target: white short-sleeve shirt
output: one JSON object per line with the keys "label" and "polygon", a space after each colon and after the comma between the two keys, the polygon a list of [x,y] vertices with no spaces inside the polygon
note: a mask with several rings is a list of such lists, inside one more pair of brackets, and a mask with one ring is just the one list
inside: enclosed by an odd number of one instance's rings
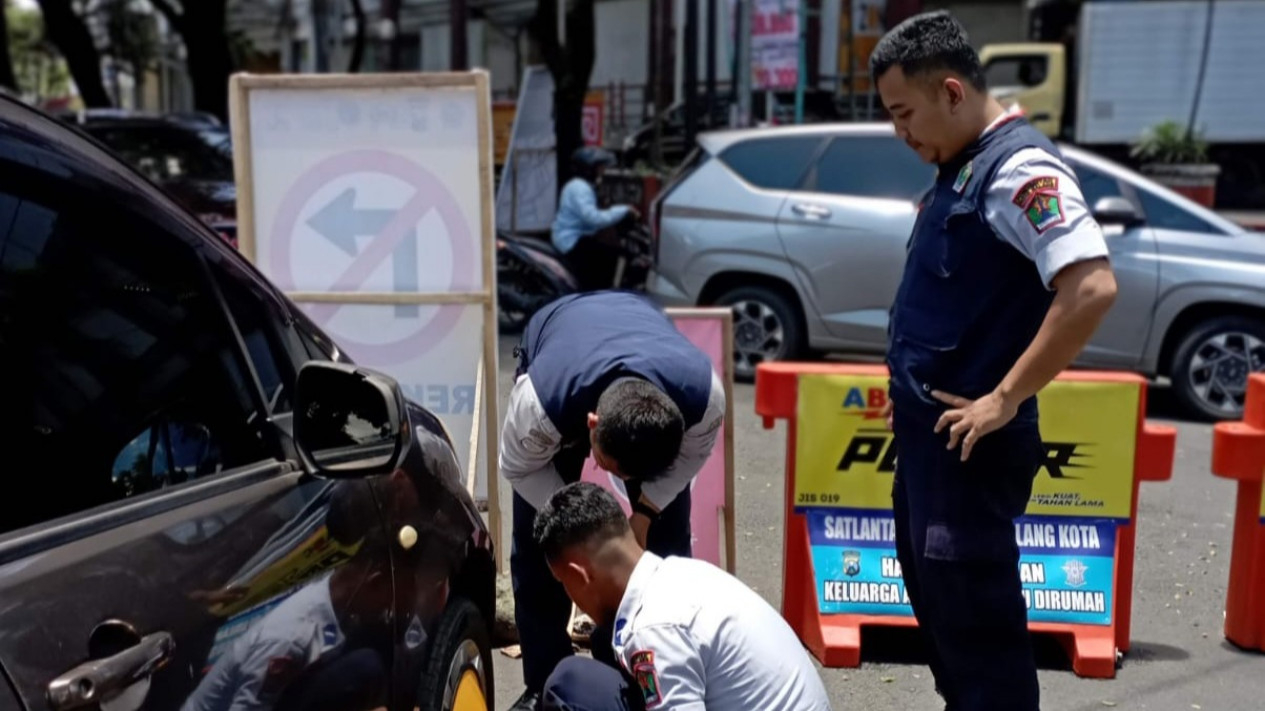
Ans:
{"label": "white short-sleeve shirt", "polygon": [[[1078,262],[1110,255],[1101,229],[1085,200],[1073,171],[1064,161],[1042,148],[1025,148],[1015,153],[999,167],[986,191],[984,202],[985,217],[999,238],[1012,245],[1035,263],[1044,285],[1050,289],[1053,279],[1064,268]],[[1002,116],[989,127],[986,132],[1015,116],[1013,111]]]}
{"label": "white short-sleeve shirt", "polygon": [[648,709],[669,709],[673,711],[825,711],[831,708],[825,689],[811,660],[789,625],[763,598],[725,571],[701,560],[675,557],[662,558],[646,552],[631,577],[616,618],[613,640],[614,652],[630,676],[637,681]]}

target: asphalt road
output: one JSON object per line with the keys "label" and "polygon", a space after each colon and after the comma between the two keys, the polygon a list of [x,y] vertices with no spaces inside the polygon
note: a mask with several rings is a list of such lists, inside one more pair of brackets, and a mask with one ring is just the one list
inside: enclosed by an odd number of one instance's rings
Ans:
{"label": "asphalt road", "polygon": [[[1106,708],[1170,711],[1226,709],[1234,711],[1265,708],[1265,655],[1238,651],[1222,637],[1224,600],[1229,560],[1235,485],[1209,474],[1211,426],[1174,420],[1175,407],[1164,390],[1152,388],[1149,419],[1178,427],[1177,452],[1172,481],[1142,485],[1139,505],[1131,650],[1123,660],[1114,680],[1095,680],[1076,677],[1060,647],[1050,639],[1037,639],[1043,709],[1047,711],[1087,711]],[[781,574],[783,468],[786,439],[785,425],[766,431],[754,412],[754,388],[740,384],[735,387],[735,436],[738,576],[776,607],[780,606]],[[896,709],[912,711],[937,711],[943,708],[914,640],[907,635],[868,630],[863,638],[863,664],[857,669],[820,669],[835,709]],[[507,708],[522,691],[521,664],[498,652],[494,654],[497,711]],[[512,339],[501,339],[501,380],[502,408],[513,376]],[[508,507],[504,507],[504,536],[509,532]]]}

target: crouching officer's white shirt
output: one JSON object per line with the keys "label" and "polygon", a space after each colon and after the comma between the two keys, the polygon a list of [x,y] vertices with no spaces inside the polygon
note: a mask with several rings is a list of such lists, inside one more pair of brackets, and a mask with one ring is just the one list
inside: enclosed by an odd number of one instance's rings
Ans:
{"label": "crouching officer's white shirt", "polygon": [[787,623],[764,599],[728,573],[704,561],[677,557],[661,558],[647,551],[636,566],[622,600],[615,623],[613,645],[616,656],[641,689],[648,709],[735,711],[817,711],[830,709],[825,689],[806,651]]}

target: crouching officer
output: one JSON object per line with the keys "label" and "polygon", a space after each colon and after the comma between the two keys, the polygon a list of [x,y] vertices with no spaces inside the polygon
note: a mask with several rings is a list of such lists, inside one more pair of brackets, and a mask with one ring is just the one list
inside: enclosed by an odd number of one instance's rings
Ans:
{"label": "crouching officer", "polygon": [[[552,575],[531,534],[536,513],[555,491],[580,479],[582,467],[591,452],[599,467],[623,479],[633,511],[629,522],[639,544],[662,555],[691,556],[690,485],[711,453],[725,412],[725,392],[708,356],[687,340],[660,308],[641,295],[611,290],[566,296],[543,308],[530,319],[517,352],[519,366],[501,433],[499,469],[514,488],[511,569],[526,690],[513,709],[537,709],[544,683],[559,661],[573,653],[566,627],[571,607],[566,593]],[[592,638],[596,656],[609,649],[610,629],[599,625]]]}
{"label": "crouching officer", "polygon": [[1025,511],[1043,454],[1035,395],[1077,356],[1114,300],[1116,287],[1102,233],[1085,204],[1076,179],[1055,146],[1015,112],[1007,112],[987,92],[980,63],[960,24],[945,12],[912,17],[889,32],[871,53],[872,74],[899,136],[926,161],[938,165],[938,174],[919,211],[889,325],[890,417],[899,453],[893,493],[898,556],[918,624],[930,638],[932,672],[949,709],[1036,711],[1039,693],[1019,575],[1013,521]]}
{"label": "crouching officer", "polygon": [[546,683],[544,703],[546,711],[631,711],[654,708],[729,711],[830,711],[825,689],[808,654],[786,621],[762,598],[736,578],[705,561],[659,556],[642,550],[634,538],[613,495],[601,488],[583,481],[556,492],[538,514],[533,533],[554,574],[577,605],[601,623],[614,623],[613,651],[618,658],[619,670],[580,656],[563,660]]}

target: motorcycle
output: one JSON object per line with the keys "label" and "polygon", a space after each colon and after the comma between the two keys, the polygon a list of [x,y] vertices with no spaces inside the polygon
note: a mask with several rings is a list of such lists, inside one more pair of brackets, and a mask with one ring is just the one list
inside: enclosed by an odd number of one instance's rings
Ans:
{"label": "motorcycle", "polygon": [[[501,234],[497,240],[497,272],[498,318],[501,333],[518,333],[537,310],[559,297],[582,291],[580,282],[570,270],[563,255],[558,252],[546,235],[542,238],[523,235]],[[643,290],[652,264],[652,239],[648,228],[639,221],[630,219],[609,230],[593,237],[612,247],[616,257],[608,288],[616,289]]]}

